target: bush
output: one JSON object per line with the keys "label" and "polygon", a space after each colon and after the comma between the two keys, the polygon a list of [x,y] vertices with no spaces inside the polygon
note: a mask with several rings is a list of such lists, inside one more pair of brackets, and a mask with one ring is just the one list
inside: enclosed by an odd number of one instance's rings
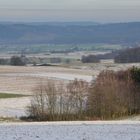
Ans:
{"label": "bush", "polygon": [[52,81],[48,81],[45,85],[41,85],[35,88],[33,98],[32,98],[30,106],[27,109],[27,111],[29,118],[32,118],[39,121],[43,121],[47,120],[48,121],[67,120],[73,120],[84,119],[84,115],[86,102],[88,83],[84,81],[80,81],[76,80],[72,82],[71,82],[66,85],[63,84],[57,85],[53,82]]}

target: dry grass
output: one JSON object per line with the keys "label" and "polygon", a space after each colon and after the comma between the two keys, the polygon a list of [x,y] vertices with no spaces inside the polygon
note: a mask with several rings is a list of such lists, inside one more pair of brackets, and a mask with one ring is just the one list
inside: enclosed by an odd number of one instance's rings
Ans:
{"label": "dry grass", "polygon": [[[42,82],[44,82],[48,80],[47,76],[39,76],[41,74],[47,73],[49,74],[50,72],[50,78],[52,73],[53,76],[54,76],[53,74],[59,73],[62,74],[66,74],[81,75],[85,76],[92,75],[92,71],[90,69],[89,71],[80,69],[76,69],[59,67],[35,67],[27,66],[29,67],[15,66],[0,66],[0,92],[5,93],[10,93],[27,94],[32,94],[32,89]],[[54,77],[54,80],[57,82],[62,80],[59,79],[55,79]],[[37,73],[38,76],[36,76]]]}
{"label": "dry grass", "polygon": [[[41,74],[48,74],[50,77],[55,75],[56,74],[65,74],[71,76],[70,74],[74,75],[74,76],[78,75],[85,76],[96,76],[103,70],[119,70],[126,69],[129,67],[134,66],[132,65],[140,66],[140,64],[115,64],[108,62],[104,63],[86,64],[76,65],[72,65],[66,68],[67,67],[33,67],[29,66],[25,67],[21,66],[0,66],[0,92],[4,93],[8,93],[27,94],[32,94],[32,89],[42,82],[47,81],[47,76],[39,76]],[[53,78],[54,80],[58,82],[61,81],[59,78]],[[37,76],[35,76],[37,74],[39,75]]]}

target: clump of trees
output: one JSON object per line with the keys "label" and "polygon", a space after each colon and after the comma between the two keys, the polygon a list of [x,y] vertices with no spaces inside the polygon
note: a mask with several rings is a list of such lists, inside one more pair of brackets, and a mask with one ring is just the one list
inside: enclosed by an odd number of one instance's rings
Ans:
{"label": "clump of trees", "polygon": [[131,63],[140,62],[140,47],[136,47],[138,48],[125,49],[127,50],[120,51],[120,53],[116,56],[114,60],[115,60],[116,63]]}
{"label": "clump of trees", "polygon": [[133,67],[133,68],[123,71],[113,72],[115,71],[105,71],[101,72],[96,80],[89,83],[85,81],[80,80],[76,80],[72,81],[67,84],[62,83],[60,84],[55,84],[54,82],[50,81],[35,88],[33,97],[32,98],[31,103],[27,110],[29,118],[39,121],[43,121],[72,120],[91,120],[100,119],[98,120],[113,119],[129,115],[138,114],[140,113],[140,68]]}
{"label": "clump of trees", "polygon": [[95,55],[89,55],[87,56],[82,56],[81,62],[82,61],[84,63],[95,63],[100,62],[100,59]]}
{"label": "clump of trees", "polygon": [[125,71],[120,71],[116,72],[112,71],[104,71],[100,73],[95,83],[92,83],[89,90],[89,97],[87,101],[88,107],[88,111],[90,114],[88,115],[93,116],[102,119],[109,119],[121,117],[127,115],[137,114],[140,113],[140,78],[139,80],[140,74],[140,69],[134,67],[130,69]]}
{"label": "clump of trees", "polygon": [[11,56],[10,63],[11,65],[16,66],[22,66],[26,65],[26,58],[21,56],[22,57],[17,56],[13,56],[12,58]]}

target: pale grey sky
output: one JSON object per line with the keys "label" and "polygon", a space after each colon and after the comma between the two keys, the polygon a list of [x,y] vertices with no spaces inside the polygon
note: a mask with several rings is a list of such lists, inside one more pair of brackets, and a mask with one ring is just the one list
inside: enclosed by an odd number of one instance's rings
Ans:
{"label": "pale grey sky", "polygon": [[107,22],[117,22],[136,21],[140,21],[140,0],[0,0],[0,21],[52,21],[88,21]]}

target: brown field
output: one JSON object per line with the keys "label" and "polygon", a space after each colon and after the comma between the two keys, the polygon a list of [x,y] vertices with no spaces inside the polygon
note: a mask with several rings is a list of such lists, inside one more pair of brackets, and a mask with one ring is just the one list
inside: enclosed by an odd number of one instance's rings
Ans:
{"label": "brown field", "polygon": [[65,81],[72,80],[75,78],[90,81],[92,78],[92,76],[95,77],[99,74],[100,71],[108,69],[109,70],[119,70],[126,69],[135,65],[136,66],[140,67],[140,65],[139,63],[135,64],[113,64],[112,62],[108,61],[109,62],[100,63],[76,65],[72,65],[67,67],[54,66],[50,67],[42,67],[24,66],[26,67],[18,66],[0,66],[0,92],[7,93],[13,93],[28,94],[32,94],[32,91],[34,87],[42,82],[44,82],[48,80],[48,78],[50,78],[58,82],[61,81]]}
{"label": "brown field", "polygon": [[[0,92],[9,93],[14,93],[27,94],[31,94],[34,87],[40,83],[41,82],[45,82],[48,78],[48,77],[53,79],[56,81],[62,81],[61,76],[62,74],[62,78],[64,75],[66,80],[67,79],[66,76],[72,77],[72,76],[76,78],[76,75],[80,75],[81,76],[81,80],[84,76],[85,78],[90,76],[93,75],[91,70],[87,71],[88,70],[76,69],[69,68],[55,67],[27,67],[21,67],[15,66],[17,67],[11,66],[0,66]],[[55,77],[56,74],[56,79]]]}

